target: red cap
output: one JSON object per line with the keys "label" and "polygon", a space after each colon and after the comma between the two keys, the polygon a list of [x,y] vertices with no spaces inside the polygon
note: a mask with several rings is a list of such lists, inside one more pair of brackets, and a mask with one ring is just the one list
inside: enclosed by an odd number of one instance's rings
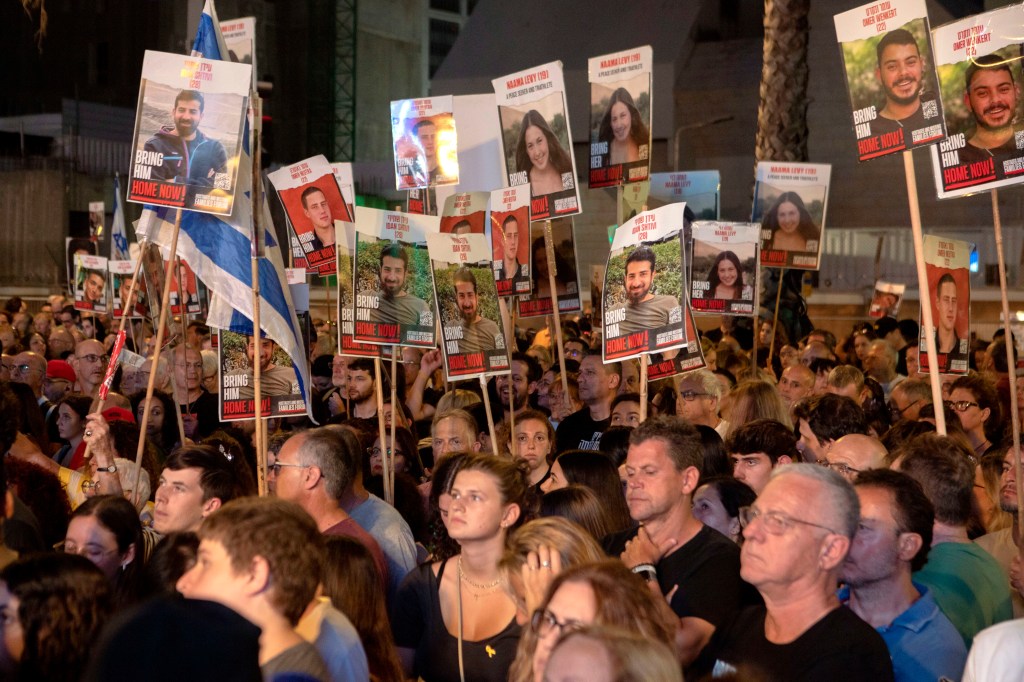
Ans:
{"label": "red cap", "polygon": [[64,379],[74,383],[77,379],[75,371],[67,361],[63,360],[51,360],[47,362],[46,375],[47,378],[56,379]]}
{"label": "red cap", "polygon": [[124,421],[132,423],[136,423],[135,417],[131,411],[118,407],[111,407],[104,410],[101,414],[108,422],[117,421]]}

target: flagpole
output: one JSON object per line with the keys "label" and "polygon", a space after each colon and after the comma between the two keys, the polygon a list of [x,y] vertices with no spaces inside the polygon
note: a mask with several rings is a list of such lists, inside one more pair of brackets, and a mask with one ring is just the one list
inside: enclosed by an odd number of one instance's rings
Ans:
{"label": "flagpole", "polygon": [[[159,315],[159,322],[157,327],[152,369],[148,379],[144,409],[139,429],[140,436],[136,454],[136,475],[131,490],[138,490],[139,479],[141,474],[143,453],[147,440],[145,436],[149,422],[156,377],[159,371],[159,363],[167,317],[170,287],[165,285],[163,289]],[[182,218],[183,210],[179,208],[176,212],[175,221],[171,239],[170,254],[165,273],[165,283],[170,280],[170,272],[177,250],[177,244]],[[180,416],[180,409],[176,407],[175,412]],[[181,441],[184,445],[184,435]]]}
{"label": "flagpole", "polygon": [[[381,360],[379,356],[374,358],[375,374],[375,390],[377,406],[378,435],[382,454],[387,447],[385,423],[383,413],[383,388],[381,370]],[[393,496],[389,496],[389,490],[387,487],[387,479],[385,473],[384,478],[385,487],[384,491],[385,495],[385,501],[393,505],[394,503]]]}
{"label": "flagpole", "polygon": [[251,153],[252,161],[252,211],[253,240],[251,250],[251,268],[254,342],[257,346],[253,357],[255,442],[258,476],[258,494],[262,497],[267,495],[267,456],[263,425],[262,408],[262,342],[259,269],[260,257],[262,253],[263,239],[260,227],[260,221],[262,209],[262,187],[260,167],[261,99],[253,92],[251,96],[253,116]]}

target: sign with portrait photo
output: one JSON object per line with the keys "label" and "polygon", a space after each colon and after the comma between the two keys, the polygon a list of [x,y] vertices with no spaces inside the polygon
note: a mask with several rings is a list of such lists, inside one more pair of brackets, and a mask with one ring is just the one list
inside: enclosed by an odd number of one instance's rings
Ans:
{"label": "sign with portrait photo", "polygon": [[696,312],[729,315],[754,315],[755,297],[758,288],[757,276],[758,268],[757,250],[760,227],[757,223],[736,223],[712,221],[695,221],[692,226],[692,255],[690,267],[690,306]]}
{"label": "sign with portrait photo", "polygon": [[504,159],[508,186],[529,185],[531,189],[531,218],[535,221],[574,215],[582,212],[579,193],[561,62],[552,62],[492,80],[496,95],[503,138]]}
{"label": "sign with portrait photo", "polygon": [[874,318],[890,317],[897,318],[900,305],[907,285],[878,280],[875,285],[872,299],[869,305],[868,316]]}
{"label": "sign with portrait photo", "polygon": [[431,274],[431,265],[427,247],[427,235],[439,233],[439,218],[373,209],[360,206],[356,210],[355,319],[353,337],[355,341],[373,344],[413,346],[431,348],[435,347],[435,305]]}
{"label": "sign with portrait photo", "polygon": [[251,65],[255,90],[255,81],[259,73],[256,62],[256,51],[255,46],[256,34],[255,17],[244,17],[220,22],[220,27],[225,44],[228,50],[227,61]]}
{"label": "sign with portrait photo", "polygon": [[684,346],[686,342],[683,298],[685,294],[682,239],[684,204],[674,204],[651,211],[641,213],[616,229],[606,265],[602,315],[603,333],[602,353],[605,362],[637,357],[645,353],[659,353]]}
{"label": "sign with portrait photo", "polygon": [[440,211],[438,206],[436,192],[433,188],[423,188],[421,189],[412,189],[406,192],[406,212],[412,214],[434,216],[438,216]]}
{"label": "sign with portrait photo", "polygon": [[[178,315],[184,313],[191,315],[200,314],[201,306],[198,290],[198,280],[189,265],[180,258],[176,258],[174,266],[171,271],[172,277],[170,284],[169,304],[171,314]],[[184,295],[179,294],[183,289]]]}
{"label": "sign with portrait photo", "polygon": [[[924,234],[923,247],[928,286],[928,297],[920,303],[930,305],[934,327],[937,355],[936,363],[941,374],[966,374],[969,368],[970,338],[970,274],[969,270],[972,245],[964,241]],[[927,372],[930,366],[925,337],[926,331],[922,320],[919,359],[921,372]]]}
{"label": "sign with portrait photo", "polygon": [[80,310],[104,313],[108,311],[107,302],[106,278],[107,270],[107,259],[99,256],[85,255],[76,255],[74,260],[75,264],[74,287],[74,308]]}
{"label": "sign with portrait photo", "polygon": [[879,0],[836,15],[834,21],[844,66],[859,160],[864,161],[900,151],[935,143],[946,135],[942,101],[939,92],[925,0]]}
{"label": "sign with portrait photo", "polygon": [[355,357],[379,357],[381,350],[380,346],[354,341],[355,300],[354,293],[354,268],[356,248],[355,223],[338,221],[336,234],[337,278],[337,320],[339,320],[338,351],[340,355]]}
{"label": "sign with portrait photo", "polygon": [[308,273],[324,276],[336,273],[335,255],[336,221],[353,222],[353,217],[349,212],[331,165],[321,154],[267,174],[280,200],[293,231],[303,251]]}
{"label": "sign with portrait photo", "polygon": [[559,315],[578,311],[582,309],[576,257],[576,249],[572,219],[551,220],[552,251],[547,250],[544,237],[545,222],[534,222],[530,223],[530,253],[533,284],[532,296],[522,296],[518,302],[518,313],[521,318],[549,316],[553,313],[549,267],[554,267],[556,293]]}
{"label": "sign with portrait photo", "polygon": [[89,230],[91,238],[97,238],[102,234],[105,221],[105,203],[102,201],[89,202],[88,206],[89,216]]}
{"label": "sign with portrait photo", "polygon": [[440,232],[446,234],[485,234],[487,222],[489,215],[489,202],[490,196],[488,192],[461,192],[450,195],[445,201],[440,221]]}
{"label": "sign with portrait photo", "polygon": [[1017,4],[955,21],[937,28],[932,32],[938,76],[943,99],[947,138],[931,148],[933,172],[939,198],[963,196],[980,191],[1018,184],[1024,181],[1024,108],[1021,93],[1024,34],[1021,7]]}
{"label": "sign with portrait photo", "polygon": [[588,69],[591,88],[590,152],[589,187],[594,188],[614,186],[647,180],[649,176],[651,141],[651,115],[653,54],[650,45],[588,59]]}
{"label": "sign with portrait photo", "polygon": [[76,278],[76,257],[80,255],[90,255],[94,256],[98,254],[98,243],[88,238],[68,237],[65,240],[68,292],[74,297]]}
{"label": "sign with portrait photo", "polygon": [[116,319],[126,316],[135,319],[147,317],[147,311],[145,297],[145,288],[141,282],[136,286],[132,299],[128,300],[135,270],[136,260],[111,260],[107,262],[110,275],[110,290],[112,294],[112,316]]}
{"label": "sign with portrait photo", "polygon": [[442,336],[442,353],[445,361],[446,377],[464,379],[508,372],[510,367],[509,352],[504,335],[492,271],[492,253],[485,234],[428,234],[428,247],[432,265],[432,272]]}
{"label": "sign with portrait photo", "polygon": [[255,391],[254,364],[259,361],[261,373],[261,418],[301,416],[306,414],[305,400],[300,390],[297,374],[290,356],[273,341],[267,338],[258,339],[254,336],[241,334],[221,329],[217,334],[218,372],[220,421],[231,421],[253,419],[255,415]]}
{"label": "sign with portrait photo", "polygon": [[352,164],[347,162],[331,162],[331,166],[340,189],[350,217],[355,215],[355,189]]}
{"label": "sign with portrait photo", "polygon": [[459,184],[456,125],[453,114],[454,104],[452,96],[436,97],[391,101],[391,121],[394,153],[396,189],[403,190]]}
{"label": "sign with portrait photo", "polygon": [[138,203],[162,205],[221,215],[232,214],[238,175],[243,129],[247,114],[252,69],[249,65],[146,50],[144,57],[129,178],[127,200]]}
{"label": "sign with portrait photo", "polygon": [[760,248],[760,266],[816,270],[820,268],[831,165],[762,161],[757,164],[752,217],[753,221],[761,223]]}
{"label": "sign with portrait photo", "polygon": [[530,231],[530,189],[526,184],[492,191],[490,197],[491,240],[493,256],[493,271],[499,297],[527,295],[531,292],[530,269],[530,243],[527,237]]}

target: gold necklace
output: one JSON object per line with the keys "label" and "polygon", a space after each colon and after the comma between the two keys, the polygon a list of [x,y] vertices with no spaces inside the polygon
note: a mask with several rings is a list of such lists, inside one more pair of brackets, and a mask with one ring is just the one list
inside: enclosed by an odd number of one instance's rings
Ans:
{"label": "gold necklace", "polygon": [[457,564],[457,568],[460,581],[463,580],[472,587],[485,592],[492,591],[502,582],[500,577],[489,583],[485,584],[477,583],[468,577],[463,570],[461,556],[458,557]]}

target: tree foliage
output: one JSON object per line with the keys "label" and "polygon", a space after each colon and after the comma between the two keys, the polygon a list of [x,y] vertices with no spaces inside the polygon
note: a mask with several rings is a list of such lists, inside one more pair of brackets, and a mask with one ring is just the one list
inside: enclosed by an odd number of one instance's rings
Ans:
{"label": "tree foliage", "polygon": [[[678,299],[683,295],[685,281],[682,264],[681,240],[677,234],[658,242],[647,242],[643,244],[650,246],[656,257],[656,270],[651,289],[652,294],[668,295]],[[638,246],[625,247],[621,253],[610,258],[607,265],[605,301],[606,308],[613,309],[626,304],[626,293],[624,288],[625,268],[626,260]]]}

